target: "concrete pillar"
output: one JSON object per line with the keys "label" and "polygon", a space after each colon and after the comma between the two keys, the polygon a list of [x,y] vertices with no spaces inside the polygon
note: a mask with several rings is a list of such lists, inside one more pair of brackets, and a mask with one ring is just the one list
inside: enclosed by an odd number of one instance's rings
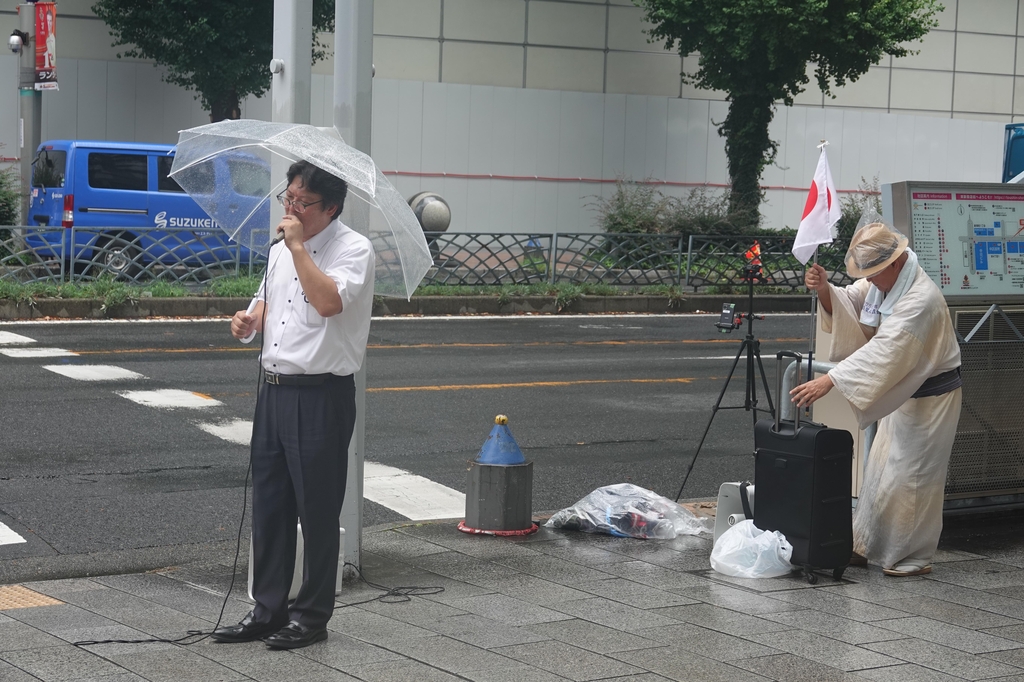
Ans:
{"label": "concrete pillar", "polygon": [[309,123],[312,71],[312,0],[274,0],[273,60],[272,75],[271,93],[272,99],[272,121],[277,122]]}
{"label": "concrete pillar", "polygon": [[[372,74],[373,0],[335,0],[335,31],[333,124],[347,144],[365,153],[370,154]],[[355,429],[350,449],[348,480],[344,504],[341,515],[341,524],[346,530],[344,552],[344,561],[361,567],[360,557],[363,520],[363,484],[365,449],[365,392],[366,380],[365,367],[355,375],[357,415]],[[354,576],[354,570],[345,568],[346,577]]]}
{"label": "concrete pillar", "polygon": [[35,46],[35,4],[26,3],[18,6],[20,18],[20,30],[31,37],[22,47],[19,63],[19,106],[20,110],[19,131],[19,145],[20,167],[23,189],[21,208],[21,225],[27,224],[29,195],[32,172],[32,163],[36,150],[41,142],[41,92],[34,90],[35,72],[34,50]]}

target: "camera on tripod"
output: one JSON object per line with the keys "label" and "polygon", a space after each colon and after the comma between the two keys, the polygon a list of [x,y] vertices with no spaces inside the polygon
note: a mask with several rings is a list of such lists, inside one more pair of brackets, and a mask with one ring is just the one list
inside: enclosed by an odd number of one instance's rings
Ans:
{"label": "camera on tripod", "polygon": [[719,321],[714,324],[722,333],[729,333],[735,329],[739,329],[742,325],[744,314],[735,312],[736,303],[724,303]]}
{"label": "camera on tripod", "polygon": [[[752,303],[753,284],[758,283],[764,283],[768,280],[763,276],[761,263],[759,258],[760,254],[759,246],[755,244],[756,251],[752,249],[746,253],[749,260],[742,268],[741,280],[750,287],[751,299],[751,307]],[[763,316],[752,315],[748,313],[736,312],[734,303],[725,303],[720,318],[715,325],[722,333],[729,333],[734,330],[741,328],[744,319],[764,319]]]}
{"label": "camera on tripod", "polygon": [[759,258],[747,263],[743,267],[741,278],[743,282],[751,284],[756,283],[762,284],[768,281],[763,274],[761,264]]}

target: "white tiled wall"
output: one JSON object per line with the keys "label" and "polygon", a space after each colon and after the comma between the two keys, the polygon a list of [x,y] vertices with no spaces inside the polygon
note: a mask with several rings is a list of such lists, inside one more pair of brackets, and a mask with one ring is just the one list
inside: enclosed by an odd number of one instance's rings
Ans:
{"label": "white tiled wall", "polygon": [[[375,82],[372,154],[382,170],[425,174],[417,178],[400,178],[398,185],[406,195],[426,189],[442,194],[452,207],[454,231],[587,231],[595,229],[594,198],[609,195],[614,178],[654,179],[672,184],[664,191],[681,196],[698,184],[725,185],[728,181],[723,141],[712,124],[727,115],[727,103],[644,95],[605,94],[385,80]],[[767,225],[795,227],[799,220],[818,155],[816,145],[820,139],[830,139],[829,160],[838,189],[853,190],[876,175],[881,183],[903,180],[998,181],[1001,168],[1003,123],[833,108],[797,107],[778,109],[770,133],[780,143],[777,162],[766,170],[761,182],[770,188],[763,210]],[[470,178],[427,177],[443,173],[479,176]],[[545,182],[534,177],[573,180],[569,182]],[[490,175],[514,175],[517,179],[493,179]]]}
{"label": "white tiled wall", "polygon": [[[375,0],[378,35],[424,36],[429,33],[439,53],[454,41],[464,41],[522,45],[526,50],[526,77],[522,87],[630,94],[671,95],[700,99],[725,100],[725,93],[699,90],[677,81],[678,72],[696,69],[696,56],[687,56],[680,70],[676,55],[665,51],[661,41],[650,42],[643,11],[628,0],[422,0]],[[1024,50],[1018,44],[1024,37],[1024,0],[946,0],[936,29],[909,47],[919,53],[898,59],[886,58],[857,81],[835,91],[836,98],[822,96],[812,77],[807,90],[796,97],[796,103],[811,106],[921,112],[953,118],[1001,116],[1007,120],[1024,119],[1024,99],[1018,105],[1013,82],[985,76],[1024,77]],[[416,60],[386,60],[377,61],[379,75],[386,78],[422,80],[423,63]],[[435,8],[444,18],[443,31],[438,30],[440,18],[425,19],[405,33],[392,33],[398,25],[409,22],[411,3],[419,17]],[[473,68],[462,79],[453,72],[430,79],[446,82],[483,83]],[[504,74],[514,72],[514,65],[492,66]],[[568,55],[568,48],[583,50],[584,54]],[[516,55],[510,50],[505,58],[514,63]],[[491,81],[506,83],[505,77]]]}

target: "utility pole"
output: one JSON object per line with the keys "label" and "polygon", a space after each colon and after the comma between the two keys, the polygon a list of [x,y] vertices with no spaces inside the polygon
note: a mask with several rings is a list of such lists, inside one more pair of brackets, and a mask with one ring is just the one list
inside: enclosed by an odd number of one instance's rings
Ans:
{"label": "utility pole", "polygon": [[20,52],[19,71],[19,103],[20,107],[19,134],[19,152],[22,183],[21,225],[27,224],[28,217],[29,195],[31,189],[32,163],[35,152],[41,141],[41,92],[35,89],[35,5],[31,3],[18,5],[23,44]]}
{"label": "utility pole", "polygon": [[[347,144],[369,155],[370,150],[372,78],[373,0],[335,0],[335,25],[333,97],[334,125]],[[341,515],[341,525],[346,529],[344,553],[345,562],[361,567],[361,542],[363,519],[363,486],[365,451],[366,373],[365,365],[355,374],[356,394],[356,422],[350,452],[346,494]],[[349,202],[354,211],[363,202]]]}
{"label": "utility pole", "polygon": [[[347,144],[368,154],[370,150],[370,118],[372,63],[373,0],[336,0],[334,98],[334,124]],[[312,0],[275,0],[273,60],[270,65],[272,75],[272,122],[310,123],[312,67]],[[362,534],[363,486],[365,447],[365,367],[355,374],[357,414],[355,428],[349,451],[349,464],[345,497],[339,523],[345,530],[343,553],[344,561],[359,567]],[[272,178],[283,177],[283,161],[276,159],[272,161]],[[278,224],[284,210],[272,202],[271,225]],[[345,214],[352,212],[362,202],[347,202]],[[345,566],[343,570],[347,578],[356,574]]]}

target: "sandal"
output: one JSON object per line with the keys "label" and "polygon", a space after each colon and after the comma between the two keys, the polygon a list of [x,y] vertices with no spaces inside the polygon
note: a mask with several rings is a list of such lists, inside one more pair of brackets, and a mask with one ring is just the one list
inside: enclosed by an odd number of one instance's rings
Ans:
{"label": "sandal", "polygon": [[930,574],[932,571],[932,566],[929,564],[923,565],[907,561],[906,563],[898,563],[892,567],[883,569],[883,574],[896,577],[906,577]]}
{"label": "sandal", "polygon": [[866,566],[868,562],[867,558],[855,552],[853,552],[849,561],[849,566]]}

